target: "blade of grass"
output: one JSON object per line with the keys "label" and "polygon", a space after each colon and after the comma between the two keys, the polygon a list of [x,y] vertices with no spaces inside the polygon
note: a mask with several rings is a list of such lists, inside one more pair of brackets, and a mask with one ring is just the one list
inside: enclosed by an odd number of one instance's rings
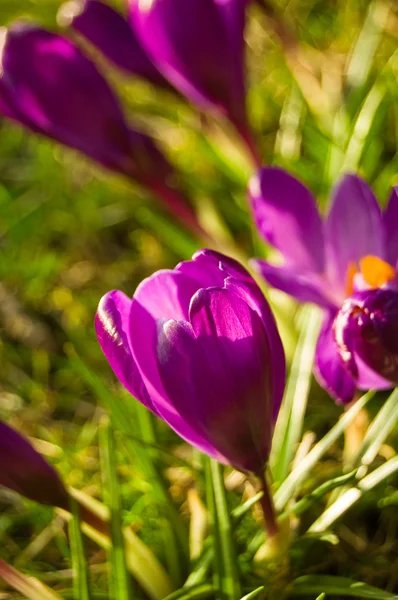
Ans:
{"label": "blade of grass", "polygon": [[110,565],[109,574],[109,589],[113,600],[130,600],[131,596],[131,579],[127,569],[124,542],[122,530],[121,510],[122,511],[120,488],[117,472],[117,462],[115,444],[111,427],[108,417],[103,417],[100,423],[100,444],[105,504],[109,507],[111,526],[111,546],[109,552],[109,561]]}
{"label": "blade of grass", "polygon": [[293,495],[297,487],[320,459],[343,433],[345,429],[355,418],[362,409],[371,399],[374,395],[374,391],[370,391],[359,399],[347,412],[345,412],[338,422],[313,448],[299,464],[289,475],[282,484],[275,494],[274,500],[277,511],[280,512]]}
{"label": "blade of grass", "polygon": [[241,600],[251,600],[259,596],[265,590],[264,586],[261,586],[259,587],[248,594],[241,598]]}
{"label": "blade of grass", "polygon": [[229,600],[236,600],[240,595],[240,587],[235,548],[234,546],[233,535],[228,507],[223,477],[223,473],[221,465],[212,458],[210,464],[213,485],[215,505],[216,510],[223,567],[223,576],[221,588],[225,595]]}
{"label": "blade of grass", "polygon": [[79,505],[75,499],[71,496],[70,502],[72,517],[68,524],[70,540],[70,545],[73,573],[73,582],[74,596],[75,600],[90,600],[91,596],[89,582],[88,566],[85,554],[83,539],[80,522]]}
{"label": "blade of grass", "polygon": [[374,419],[371,423],[367,430],[361,446],[358,451],[357,455],[354,459],[353,464],[354,468],[362,465],[365,469],[362,476],[365,475],[367,467],[371,464],[376,457],[381,446],[390,433],[394,430],[398,421],[398,390],[394,390],[385,402]]}
{"label": "blade of grass", "polygon": [[305,307],[303,310],[301,331],[294,357],[284,398],[276,426],[273,441],[270,461],[272,475],[275,482],[285,481],[297,445],[302,435],[303,423],[311,383],[313,362],[320,324],[321,312],[313,307]]}
{"label": "blade of grass", "polygon": [[183,588],[179,590],[164,598],[164,600],[198,600],[204,598],[210,598],[214,599],[216,592],[215,588],[209,584],[203,584],[205,585],[192,586],[189,588]]}
{"label": "blade of grass", "polygon": [[323,575],[307,575],[299,578],[291,585],[288,591],[288,596],[307,596],[311,594],[316,594],[320,592],[325,593],[329,595],[342,597],[349,596],[365,599],[380,600],[398,600],[398,596],[362,582],[343,577]]}
{"label": "blade of grass", "polygon": [[23,574],[7,563],[4,560],[0,559],[0,578],[2,579],[11,587],[22,594],[30,600],[62,600],[61,596],[56,593],[37,579],[33,577]]}
{"label": "blade of grass", "polygon": [[378,485],[384,480],[394,473],[398,471],[398,456],[391,459],[358,482],[357,486],[350,488],[325,510],[323,514],[312,524],[308,531],[311,533],[317,533],[325,531],[343,515],[350,508],[364,496],[364,494],[371,490]]}
{"label": "blade of grass", "polygon": [[86,383],[92,390],[103,406],[107,408],[112,416],[114,424],[126,436],[124,443],[126,450],[133,461],[138,458],[147,480],[153,486],[154,497],[159,507],[166,514],[172,525],[173,531],[178,541],[178,546],[188,561],[189,554],[188,535],[177,509],[168,492],[162,476],[148,452],[139,444],[134,444],[128,437],[131,432],[131,423],[136,423],[137,419],[134,405],[138,403],[129,397],[129,402],[122,403],[119,398],[113,396],[102,380],[81,360],[72,347],[68,347],[69,358],[68,364]]}

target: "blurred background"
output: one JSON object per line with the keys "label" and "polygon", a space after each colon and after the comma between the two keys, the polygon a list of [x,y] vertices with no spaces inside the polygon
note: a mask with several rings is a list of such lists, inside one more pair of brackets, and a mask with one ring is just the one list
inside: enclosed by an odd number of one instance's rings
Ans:
{"label": "blurred background", "polygon": [[[37,448],[56,466],[68,484],[102,498],[97,439],[98,421],[108,401],[129,404],[129,398],[120,390],[100,350],[94,334],[93,320],[99,298],[113,287],[132,295],[138,283],[157,269],[170,267],[192,255],[199,245],[151,197],[123,177],[99,168],[85,157],[48,140],[42,139],[0,117],[0,417],[34,439]],[[268,17],[256,2],[250,8],[246,34],[250,118],[264,162],[283,165],[303,180],[326,208],[329,191],[341,172],[357,171],[370,182],[383,205],[391,185],[398,182],[397,150],[398,130],[398,8],[395,0],[291,0],[272,3],[276,16]],[[254,166],[228,127],[200,114],[180,97],[120,74],[101,59],[101,68],[120,94],[126,113],[144,131],[150,132],[180,172],[181,182],[205,225],[233,252],[243,257],[268,255],[252,226],[245,191]],[[56,586],[63,573],[67,574],[69,552],[60,521],[51,511],[0,489],[0,557]],[[325,572],[355,575],[375,584],[395,589],[398,552],[393,533],[398,525],[393,502],[387,507],[382,532],[369,529],[369,517],[358,513],[358,539],[349,538],[313,560]],[[166,551],[170,525],[160,520],[148,480],[121,445],[120,460],[125,502],[124,522],[130,522],[166,565],[172,560]],[[164,424],[152,422],[172,493],[187,514],[186,494],[193,477],[183,464],[190,452]],[[0,0],[0,26],[18,19],[30,20],[52,29],[57,29],[58,0]],[[342,411],[313,383],[307,428],[323,434]],[[279,292],[269,294],[276,310],[290,361],[297,341],[296,305]],[[300,54],[293,57],[278,35],[278,18],[300,45]],[[256,526],[248,521],[240,533],[242,569],[246,569],[246,545]],[[101,590],[105,583],[99,566],[95,575],[96,589]],[[98,550],[91,554],[91,565],[102,565],[103,557]],[[336,448],[329,463],[339,459],[341,449]],[[386,528],[392,536],[388,543]]]}

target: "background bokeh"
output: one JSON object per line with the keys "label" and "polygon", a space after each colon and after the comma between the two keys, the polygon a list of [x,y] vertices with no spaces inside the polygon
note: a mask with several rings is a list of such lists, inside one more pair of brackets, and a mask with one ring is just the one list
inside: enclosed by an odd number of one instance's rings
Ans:
{"label": "background bokeh", "polygon": [[[157,269],[171,267],[194,252],[198,244],[150,197],[130,182],[94,165],[86,158],[0,119],[0,416],[36,441],[37,447],[55,465],[68,483],[101,499],[101,485],[97,439],[98,421],[108,394],[122,407],[132,401],[117,386],[94,335],[93,319],[99,298],[114,287],[131,295],[139,282]],[[394,0],[292,0],[273,4],[300,45],[300,56],[288,56],[272,25],[258,6],[251,6],[247,30],[247,53],[250,117],[265,162],[281,164],[300,177],[314,192],[324,208],[330,189],[342,171],[358,171],[372,184],[381,203],[385,203],[390,186],[397,180],[398,98],[398,10]],[[268,253],[254,232],[246,200],[246,185],[254,169],[239,142],[226,126],[200,114],[181,98],[121,75],[101,61],[102,69],[118,89],[128,115],[145,131],[149,131],[181,171],[181,181],[205,225],[233,252],[245,257]],[[308,551],[302,570],[354,576],[397,591],[396,494],[392,487],[383,498],[371,498],[352,517],[357,523],[355,535],[347,525],[342,526],[342,544]],[[59,518],[50,511],[0,489],[0,556],[54,586],[68,576],[69,551]],[[125,507],[124,518],[154,550],[176,579],[181,576],[169,551],[170,526],[154,504],[150,485],[121,442],[119,449]],[[186,491],[192,483],[192,473],[183,463],[190,451],[162,424],[152,421],[158,445],[152,451],[160,454],[174,498],[187,515]],[[60,1],[0,0],[0,26],[22,17],[54,29]],[[320,435],[335,421],[341,410],[313,383],[307,427]],[[296,305],[279,292],[270,292],[290,359],[297,339]],[[257,525],[248,519],[239,529],[240,563],[249,580],[250,541]],[[93,547],[90,558],[96,589],[104,590],[103,555]],[[326,477],[342,454],[338,446],[320,468]],[[242,481],[230,481],[231,488],[241,491]]]}

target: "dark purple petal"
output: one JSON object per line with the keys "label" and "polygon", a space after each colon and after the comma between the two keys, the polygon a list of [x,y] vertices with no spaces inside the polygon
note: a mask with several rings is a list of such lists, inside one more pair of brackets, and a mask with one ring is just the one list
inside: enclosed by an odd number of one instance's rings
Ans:
{"label": "dark purple petal", "polygon": [[314,371],[315,376],[320,385],[339,403],[347,403],[353,400],[356,389],[356,382],[353,376],[349,372],[340,354],[335,338],[333,327],[334,320],[336,312],[329,311],[325,316],[324,320],[318,341],[315,358]]}
{"label": "dark purple petal", "polygon": [[273,394],[272,372],[269,368],[270,356],[270,347],[261,319],[242,299],[229,290],[213,288],[198,291],[191,304],[190,315],[192,323],[192,333],[188,325],[169,321],[163,325],[158,348],[160,374],[168,394],[177,410],[192,427],[196,427],[209,442],[228,462],[241,469],[259,471],[268,458],[273,428],[272,406]]}
{"label": "dark purple petal", "polygon": [[261,259],[252,259],[251,264],[256,271],[266,280],[269,285],[286,293],[292,296],[299,302],[311,302],[318,305],[323,308],[331,309],[336,303],[329,288],[328,283],[317,274],[312,272],[301,272],[298,268],[290,266],[274,266]]}
{"label": "dark purple petal", "polygon": [[295,266],[302,271],[321,273],[324,268],[324,254],[323,225],[313,197],[306,187],[295,178],[282,169],[275,167],[261,168],[257,175],[253,177],[249,185],[249,194],[257,227],[263,238],[281,252],[287,265]]}
{"label": "dark purple petal", "polygon": [[129,320],[132,301],[122,292],[115,290],[106,294],[100,301],[95,319],[95,326],[97,337],[104,354],[116,376],[125,388],[135,397],[154,412],[156,411],[150,399],[132,355],[129,340]]}
{"label": "dark purple petal", "polygon": [[358,176],[350,174],[343,177],[342,181],[338,184],[333,193],[331,207],[325,223],[325,239],[328,261],[328,271],[331,280],[339,290],[345,291],[347,283],[346,279],[348,269],[351,264],[358,264],[359,260],[369,254],[384,259],[385,255],[383,228],[380,208],[370,186]]}
{"label": "dark purple petal", "polygon": [[244,41],[243,40],[245,1],[240,0],[163,0],[147,3],[136,0],[130,0],[130,23],[150,56],[159,69],[170,82],[193,102],[202,106],[216,106],[227,114],[234,123],[245,124],[245,92],[243,66]]}
{"label": "dark purple petal", "polygon": [[167,416],[170,411],[174,414],[175,410],[171,407],[158,373],[157,358],[154,349],[154,343],[157,338],[158,322],[171,319],[184,321],[188,320],[190,302],[192,297],[201,286],[197,282],[180,272],[163,270],[156,273],[141,283],[138,287],[133,298],[130,313],[130,343],[134,359],[139,369],[148,392],[154,403],[158,412],[170,423],[171,416]]}
{"label": "dark purple petal", "polygon": [[[336,318],[335,325],[335,333],[340,353],[348,368],[358,379],[363,389],[369,383],[376,389],[386,389],[393,384],[398,385],[398,292],[387,289],[375,289],[356,293],[345,301]],[[367,367],[362,374],[361,369],[362,363]]]}
{"label": "dark purple petal", "polygon": [[105,80],[91,61],[70,41],[63,37],[32,26],[16,25],[8,29],[2,55],[2,71],[0,97],[4,99],[0,104],[5,110],[5,115],[15,119],[23,125],[86,154],[103,165],[121,172],[147,185],[162,180],[172,172],[171,167],[150,138],[128,127],[116,98]]}
{"label": "dark purple petal", "polygon": [[102,52],[104,56],[119,68],[127,73],[141,77],[159,86],[169,87],[169,85],[151,61],[124,17],[108,5],[97,0],[83,0],[73,4],[73,13],[71,11],[69,2],[60,9],[62,24],[67,24],[82,35]]}
{"label": "dark purple petal", "polygon": [[386,246],[386,259],[391,265],[396,266],[398,259],[398,185],[392,189],[388,204],[383,216],[383,221]]}
{"label": "dark purple petal", "polygon": [[34,501],[41,503],[68,509],[69,505],[67,492],[57,473],[32,446],[27,440],[16,431],[4,423],[0,422],[0,484]]}

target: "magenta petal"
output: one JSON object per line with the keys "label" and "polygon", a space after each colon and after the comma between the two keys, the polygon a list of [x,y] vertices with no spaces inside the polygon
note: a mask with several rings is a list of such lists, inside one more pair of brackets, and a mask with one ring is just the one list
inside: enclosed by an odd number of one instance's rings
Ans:
{"label": "magenta petal", "polygon": [[329,264],[328,268],[331,280],[340,290],[345,291],[347,270],[351,263],[357,264],[359,260],[367,255],[372,255],[385,258],[384,235],[380,208],[371,188],[364,180],[357,176],[352,174],[345,175],[334,191],[330,210],[325,223],[325,240]]}
{"label": "magenta petal", "polygon": [[129,341],[129,320],[132,301],[122,292],[115,290],[106,294],[100,301],[95,319],[95,326],[97,337],[104,354],[116,376],[125,388],[136,398],[152,410],[156,412],[150,399],[138,369],[133,358]]}
{"label": "magenta petal", "polygon": [[245,93],[243,63],[243,55],[244,43],[243,38],[245,1],[241,0],[161,0],[146,4],[138,0],[130,0],[130,22],[133,29],[139,37],[143,46],[166,78],[182,93],[195,103],[205,107],[216,106],[227,114],[235,123],[245,123]]}
{"label": "magenta petal", "polygon": [[393,384],[398,385],[398,292],[388,289],[374,289],[356,293],[347,299],[338,313],[335,323],[335,334],[341,354],[349,369],[357,376],[358,386],[362,388],[387,389]]}
{"label": "magenta petal", "polygon": [[386,246],[386,258],[391,265],[396,266],[398,259],[398,232],[397,234],[398,226],[398,185],[392,189],[388,204],[383,216],[383,221]]}
{"label": "magenta petal", "polygon": [[296,267],[303,271],[322,272],[324,267],[324,247],[322,223],[314,198],[304,185],[281,168],[273,167],[261,168],[257,175],[252,178],[249,187],[249,194],[257,227],[263,238],[281,252],[286,263]]}
{"label": "magenta petal", "polygon": [[246,303],[229,290],[213,288],[199,291],[192,300],[191,309],[192,331],[188,324],[169,322],[164,324],[158,347],[159,369],[165,388],[175,407],[184,420],[203,435],[218,453],[237,468],[260,471],[268,457],[273,427],[272,408],[273,394],[269,344],[260,318]]}
{"label": "magenta petal", "polygon": [[158,371],[156,354],[154,350],[154,344],[157,337],[158,321],[166,321],[171,319],[184,321],[188,320],[189,306],[192,297],[201,286],[192,279],[181,272],[164,270],[156,273],[141,283],[138,287],[133,297],[130,314],[130,342],[133,356],[140,371],[149,394],[157,408],[164,418],[170,422],[170,417],[165,418],[168,412],[176,413],[169,405]]}
{"label": "magenta petal", "polygon": [[57,473],[23,436],[4,423],[0,422],[0,484],[34,501],[41,503],[68,509],[69,505],[67,492]]}
{"label": "magenta petal", "polygon": [[333,329],[333,325],[336,312],[328,312],[325,317],[318,341],[315,358],[314,371],[316,378],[321,386],[339,403],[347,403],[353,400],[356,389],[356,384],[355,380],[348,372],[340,355]]}
{"label": "magenta petal", "polygon": [[146,79],[152,83],[165,87],[169,85],[150,60],[125,18],[110,6],[98,0],[86,0],[77,5],[76,14],[71,16],[69,6],[67,16],[72,28],[81,34],[102,52],[104,56],[119,68],[126,72]]}
{"label": "magenta petal", "polygon": [[334,305],[333,299],[327,297],[328,285],[320,276],[315,273],[302,272],[297,268],[289,266],[283,266],[279,267],[271,265],[265,261],[260,259],[252,259],[251,264],[262,277],[266,280],[269,285],[286,293],[292,296],[299,302],[311,302],[318,305],[323,308],[331,309]]}

